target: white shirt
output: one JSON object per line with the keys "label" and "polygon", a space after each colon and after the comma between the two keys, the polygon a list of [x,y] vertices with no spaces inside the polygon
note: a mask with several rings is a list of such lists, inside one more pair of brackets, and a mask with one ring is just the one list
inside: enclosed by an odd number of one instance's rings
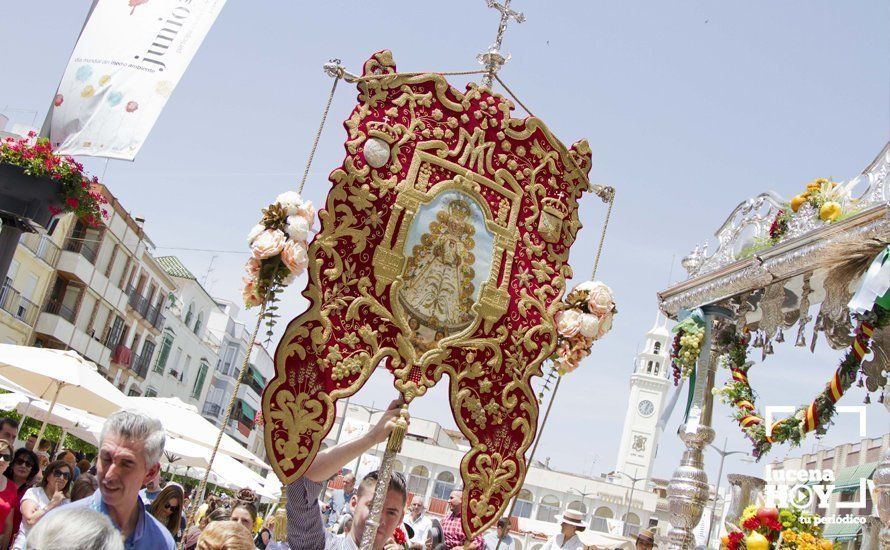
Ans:
{"label": "white shirt", "polygon": [[424,513],[416,520],[409,514],[405,519],[405,523],[409,525],[414,531],[414,536],[408,541],[414,543],[420,543],[421,545],[425,545],[429,532],[432,527],[432,521]]}
{"label": "white shirt", "polygon": [[580,541],[577,535],[573,535],[568,541],[563,542],[564,537],[562,533],[560,533],[549,539],[541,549],[542,550],[583,550],[584,546]]}
{"label": "white shirt", "polygon": [[510,534],[506,534],[504,538],[500,542],[499,548],[498,546],[498,537],[496,529],[495,531],[488,534],[482,539],[485,545],[485,550],[495,550],[496,546],[500,550],[514,550],[514,539]]}
{"label": "white shirt", "polygon": [[[38,510],[45,508],[49,504],[51,499],[49,498],[43,488],[38,486],[28,489],[22,497],[21,503],[30,500],[36,503]],[[23,516],[18,533],[13,545],[13,550],[21,550],[25,548],[26,539],[31,527],[28,525]],[[60,505],[70,502],[67,498],[62,501]]]}

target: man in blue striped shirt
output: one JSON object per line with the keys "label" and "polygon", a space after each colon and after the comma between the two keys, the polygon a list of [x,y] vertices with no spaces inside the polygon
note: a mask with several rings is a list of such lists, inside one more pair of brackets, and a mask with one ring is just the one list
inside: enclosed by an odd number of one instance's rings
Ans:
{"label": "man in blue striped shirt", "polygon": [[97,470],[99,488],[92,496],[61,507],[89,507],[106,515],[123,536],[126,550],[174,550],[175,546],[171,535],[167,529],[151,515],[147,513],[139,495],[141,487],[158,474],[165,443],[165,434],[161,422],[138,410],[121,410],[108,417],[101,432]]}

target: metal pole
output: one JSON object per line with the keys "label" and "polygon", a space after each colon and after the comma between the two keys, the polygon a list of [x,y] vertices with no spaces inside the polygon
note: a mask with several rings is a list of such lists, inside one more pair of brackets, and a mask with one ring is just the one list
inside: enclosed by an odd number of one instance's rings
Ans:
{"label": "metal pole", "polygon": [[395,457],[401,450],[402,443],[407,430],[408,405],[406,404],[401,407],[400,416],[396,428],[390,433],[384,455],[378,473],[378,477],[360,545],[361,550],[373,550],[373,545],[379,525],[384,503],[392,475],[392,467]]}
{"label": "metal pole", "polygon": [[632,500],[635,488],[635,485],[638,480],[634,478],[633,479],[632,483],[626,511],[623,523],[623,528],[622,532],[623,536],[627,536],[627,518],[629,515],[632,504]]}
{"label": "metal pole", "polygon": [[722,481],[722,474],[725,460],[727,456],[734,454],[747,454],[746,452],[740,451],[727,451],[728,437],[726,437],[725,440],[723,450],[721,450],[715,446],[711,445],[711,447],[721,455],[721,460],[716,481],[714,503],[712,507],[712,516],[710,520],[706,540],[706,545],[710,545],[712,531],[714,526],[717,503],[717,501],[719,494],[719,488]]}
{"label": "metal pole", "polygon": [[42,424],[37,436],[35,443],[35,448],[39,448],[39,445],[41,441],[49,418],[55,406],[58,397],[61,390],[64,385],[63,383],[58,383],[56,390],[53,396],[52,400],[46,413]]}
{"label": "metal pole", "polygon": [[712,507],[712,516],[710,519],[709,526],[706,538],[706,546],[710,546],[711,537],[713,529],[714,523],[720,484],[722,480],[722,475],[725,459],[728,453],[726,453],[726,449],[728,441],[728,437],[725,437],[723,450],[718,452],[721,456],[720,464],[718,470],[718,475],[716,479],[715,488],[714,503]]}

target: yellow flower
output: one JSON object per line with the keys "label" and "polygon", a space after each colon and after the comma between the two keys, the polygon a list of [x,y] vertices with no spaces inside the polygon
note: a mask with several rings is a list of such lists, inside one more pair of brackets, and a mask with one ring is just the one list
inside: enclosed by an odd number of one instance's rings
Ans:
{"label": "yellow flower", "polygon": [[803,193],[796,196],[792,199],[790,203],[792,211],[796,213],[803,204],[808,201],[809,197],[807,193]]}
{"label": "yellow flower", "polygon": [[94,89],[92,85],[86,85],[82,90],[80,95],[84,98],[89,98],[93,96],[94,94]]}
{"label": "yellow flower", "polygon": [[837,220],[840,216],[842,212],[841,204],[833,201],[830,201],[823,204],[819,213],[821,219],[826,222],[832,222]]}
{"label": "yellow flower", "polygon": [[752,505],[745,508],[742,514],[740,522],[741,523],[750,518],[755,516],[758,507],[756,505]]}
{"label": "yellow flower", "polygon": [[807,185],[807,191],[818,191],[822,188],[823,184],[829,183],[829,180],[825,178],[817,178]]}

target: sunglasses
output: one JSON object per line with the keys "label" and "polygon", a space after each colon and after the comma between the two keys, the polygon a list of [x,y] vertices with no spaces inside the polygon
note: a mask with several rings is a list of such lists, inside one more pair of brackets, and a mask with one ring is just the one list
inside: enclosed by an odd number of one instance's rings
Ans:
{"label": "sunglasses", "polygon": [[69,472],[60,470],[55,470],[53,473],[54,476],[58,478],[70,479],[71,474]]}
{"label": "sunglasses", "polygon": [[12,460],[12,454],[0,454],[0,461],[9,462]]}
{"label": "sunglasses", "polygon": [[172,511],[178,508],[179,507],[178,503],[177,505],[172,505],[169,503],[168,503],[164,505],[164,508],[169,511]]}
{"label": "sunglasses", "polygon": [[15,459],[13,463],[15,465],[25,465],[31,468],[32,468],[36,465],[31,461],[21,457],[20,457],[16,459]]}

